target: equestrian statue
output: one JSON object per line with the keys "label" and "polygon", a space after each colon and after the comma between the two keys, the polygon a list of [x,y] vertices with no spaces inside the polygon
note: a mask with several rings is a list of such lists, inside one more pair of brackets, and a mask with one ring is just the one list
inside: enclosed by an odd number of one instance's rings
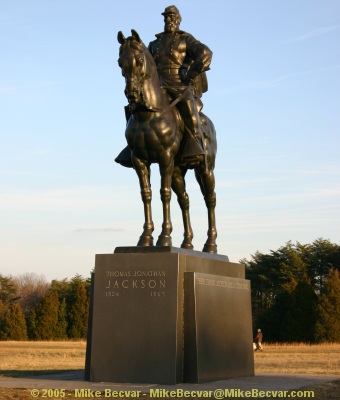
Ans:
{"label": "equestrian statue", "polygon": [[192,249],[193,232],[191,227],[189,211],[189,198],[186,191],[185,176],[188,169],[193,169],[203,195],[208,212],[208,226],[207,239],[203,248],[204,252],[217,253],[215,210],[216,202],[214,168],[217,149],[216,134],[214,126],[210,119],[203,114],[201,97],[208,87],[205,73],[209,68],[212,57],[211,50],[191,35],[179,29],[181,18],[179,10],[174,6],[168,6],[164,12],[164,32],[156,35],[156,39],[146,47],[135,30],[131,30],[132,35],[126,38],[121,31],[117,34],[120,45],[118,62],[125,80],[125,95],[129,104],[124,108],[127,122],[125,133],[128,146],[119,154],[115,161],[126,167],[134,168],[139,179],[141,195],[144,206],[145,222],[137,246],[153,246],[153,235],[154,226],[152,218],[151,203],[150,167],[152,163],[158,163],[161,177],[161,199],[163,206],[163,220],[162,229],[155,246],[172,246],[171,234],[172,230],[170,211],[171,189],[175,192],[182,212],[184,228],[184,237],[181,248]]}

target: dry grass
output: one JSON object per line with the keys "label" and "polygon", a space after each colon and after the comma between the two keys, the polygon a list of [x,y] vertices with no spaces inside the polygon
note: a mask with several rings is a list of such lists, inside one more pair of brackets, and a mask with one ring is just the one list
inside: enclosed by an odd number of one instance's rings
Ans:
{"label": "dry grass", "polygon": [[[27,389],[9,389],[1,388],[1,376],[10,376],[14,377],[36,375],[68,370],[78,370],[84,368],[85,359],[86,342],[0,342],[0,400],[32,400],[30,393]],[[255,352],[255,373],[319,374],[339,374],[339,380],[303,389],[315,391],[315,399],[321,400],[336,399],[340,398],[340,344],[320,345],[309,345],[293,344],[287,345],[273,344],[264,346],[264,352]],[[66,399],[75,400],[74,393],[66,393]],[[149,397],[142,397],[146,400],[150,400]],[[55,400],[58,398],[51,397],[50,400]]]}
{"label": "dry grass", "polygon": [[340,374],[340,344],[311,345],[301,344],[276,344],[264,346],[264,352],[255,351],[255,369],[256,373],[278,373],[301,374]]}
{"label": "dry grass", "polygon": [[[86,342],[82,341],[54,342],[50,341],[34,342],[21,342],[5,341],[0,343],[0,375],[5,373],[6,375],[17,376],[30,373],[35,374],[52,371],[78,370],[84,368],[85,360]],[[297,344],[273,344],[269,345],[264,345],[264,352],[255,352],[255,369],[256,373],[278,373],[307,374],[340,374],[340,344],[315,345]]]}
{"label": "dry grass", "polygon": [[24,342],[5,341],[0,343],[0,375],[15,376],[32,375],[36,375],[48,372],[56,372],[60,371],[84,369],[85,363],[86,341],[68,342],[54,342],[50,341]]}

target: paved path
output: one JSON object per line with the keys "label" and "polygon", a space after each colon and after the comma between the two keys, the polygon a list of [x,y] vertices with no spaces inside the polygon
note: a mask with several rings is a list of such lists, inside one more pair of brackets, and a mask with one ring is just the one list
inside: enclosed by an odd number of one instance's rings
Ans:
{"label": "paved path", "polygon": [[340,379],[340,375],[303,375],[281,374],[259,374],[253,377],[238,378],[208,383],[198,384],[159,385],[155,384],[129,384],[97,382],[89,382],[83,380],[84,371],[72,371],[50,375],[46,375],[22,378],[0,377],[0,387],[13,388],[46,389],[64,389],[70,391],[77,389],[89,389],[95,391],[104,391],[109,388],[112,391],[141,391],[141,393],[149,393],[151,389],[157,389],[174,390],[181,389],[191,391],[199,391],[222,389],[230,389],[251,390],[256,389],[260,391],[275,391],[292,390]]}

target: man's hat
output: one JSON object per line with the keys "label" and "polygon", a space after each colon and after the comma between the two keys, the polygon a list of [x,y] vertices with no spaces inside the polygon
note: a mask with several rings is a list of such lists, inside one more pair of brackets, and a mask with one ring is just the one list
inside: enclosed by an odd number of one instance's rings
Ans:
{"label": "man's hat", "polygon": [[176,6],[173,5],[171,6],[166,7],[163,13],[162,14],[162,15],[175,14],[176,14],[181,18],[180,12],[179,11]]}

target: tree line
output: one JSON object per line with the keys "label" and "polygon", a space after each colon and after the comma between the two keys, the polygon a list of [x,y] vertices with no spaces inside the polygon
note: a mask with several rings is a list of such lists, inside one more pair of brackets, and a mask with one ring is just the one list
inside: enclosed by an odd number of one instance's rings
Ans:
{"label": "tree line", "polygon": [[71,279],[54,280],[50,283],[46,282],[45,278],[32,273],[28,273],[17,277],[6,276],[0,275],[0,340],[52,340],[85,339],[87,332],[90,289],[90,280],[77,275]]}
{"label": "tree line", "polygon": [[[323,239],[318,239],[311,244],[305,244],[288,242],[278,249],[267,254],[258,252],[249,259],[240,260],[246,267],[246,278],[251,280],[253,326],[255,332],[260,327],[264,333],[264,339],[268,342],[306,342],[310,343],[331,342],[340,342],[340,246]],[[90,290],[90,280],[77,275],[71,279],[55,280],[48,284],[43,277],[33,274],[25,274],[17,277],[13,277],[0,275],[0,340],[49,340],[86,339],[87,330]]]}
{"label": "tree line", "polygon": [[309,343],[340,342],[340,246],[327,240],[321,238],[316,240],[311,244],[302,244],[298,242],[294,244],[290,241],[278,249],[267,254],[258,252],[249,260],[241,260],[246,266],[246,278],[251,280],[253,324],[254,332],[258,328],[262,329],[266,342],[305,342]]}

